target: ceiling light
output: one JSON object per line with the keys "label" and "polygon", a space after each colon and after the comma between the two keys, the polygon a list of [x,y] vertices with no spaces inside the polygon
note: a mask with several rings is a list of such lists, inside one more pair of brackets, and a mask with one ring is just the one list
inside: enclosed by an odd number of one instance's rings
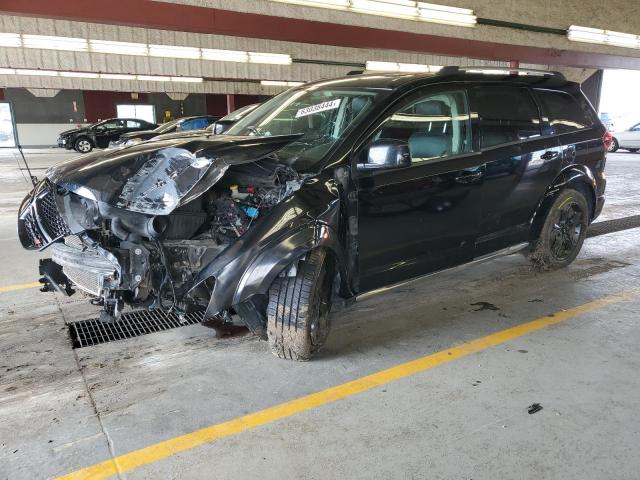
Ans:
{"label": "ceiling light", "polygon": [[206,60],[221,61],[244,62],[249,62],[248,52],[231,50],[207,49],[201,48],[202,58]]}
{"label": "ceiling light", "polygon": [[369,14],[417,20],[459,26],[476,26],[477,18],[471,9],[452,7],[411,0],[272,0],[280,2],[342,10],[349,10]]}
{"label": "ceiling light", "polygon": [[95,40],[89,40],[90,48],[91,51],[97,53],[133,55],[145,56],[148,55],[148,49],[147,45],[143,43],[121,42],[117,41]]}
{"label": "ceiling light", "polygon": [[77,38],[54,36],[30,35],[22,34],[23,46],[27,48],[49,49],[56,50],[79,51],[88,51],[88,44],[87,40],[81,38]]}
{"label": "ceiling light", "polygon": [[469,9],[439,5],[422,2],[418,2],[419,19],[431,22],[460,26],[474,26],[477,22],[477,17],[474,15],[473,10]]}
{"label": "ceiling light", "polygon": [[100,78],[104,79],[123,80],[134,80],[136,79],[136,75],[130,74],[114,74],[102,73],[104,74],[100,74]]}
{"label": "ceiling light", "polygon": [[63,72],[59,72],[60,77],[81,78],[99,78],[99,74],[95,73],[83,72],[76,72],[67,71]]}
{"label": "ceiling light", "polygon": [[0,46],[5,47],[20,47],[22,44],[22,42],[19,34],[11,33],[0,33]]}
{"label": "ceiling light", "polygon": [[167,76],[145,75],[138,75],[137,74],[136,79],[142,81],[156,81],[167,82],[171,81],[171,77]]}
{"label": "ceiling light", "polygon": [[352,0],[351,5],[352,9],[358,11],[362,11],[365,13],[371,13],[383,15],[415,17],[418,13],[416,2],[407,0],[390,0],[386,1],[370,0]]}
{"label": "ceiling light", "polygon": [[619,32],[572,25],[568,28],[567,35],[568,39],[572,41],[600,44],[604,44],[628,48],[640,49],[640,36],[636,35]]}
{"label": "ceiling light", "polygon": [[149,45],[149,55],[157,57],[183,58],[188,59],[197,59],[201,58],[201,52],[199,48],[195,47],[174,46],[162,45]]}
{"label": "ceiling light", "polygon": [[440,66],[392,62],[372,61],[366,61],[366,71],[389,72],[412,73],[434,73],[439,71],[442,67]]}
{"label": "ceiling light", "polygon": [[22,69],[17,69],[16,68],[15,73],[19,75],[23,75],[44,76],[59,76],[59,73],[57,71],[47,70]]}
{"label": "ceiling light", "polygon": [[259,83],[264,86],[286,86],[291,87],[300,86],[304,84],[304,82],[288,81],[263,80]]}
{"label": "ceiling light", "polygon": [[347,8],[351,4],[350,0],[274,0],[282,3],[286,3],[304,5],[314,6],[328,8]]}
{"label": "ceiling light", "polygon": [[179,82],[198,83],[202,83],[204,79],[200,77],[182,77],[178,76],[180,77],[172,77],[170,78],[172,82]]}
{"label": "ceiling light", "polygon": [[248,52],[249,62],[253,63],[274,64],[287,65],[291,65],[292,59],[290,55],[286,54],[265,53],[253,52]]}

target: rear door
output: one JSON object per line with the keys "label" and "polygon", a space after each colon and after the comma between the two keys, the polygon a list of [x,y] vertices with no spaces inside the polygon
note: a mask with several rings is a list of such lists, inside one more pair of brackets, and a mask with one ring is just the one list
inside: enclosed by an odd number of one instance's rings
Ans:
{"label": "rear door", "polygon": [[561,162],[561,154],[557,138],[552,136],[545,137],[541,136],[541,121],[538,107],[529,89],[524,86],[497,85],[472,88],[470,92],[472,110],[479,120],[480,144],[483,159],[486,163],[482,196],[482,207],[476,251],[478,257],[529,240],[529,221],[541,197],[559,170]]}
{"label": "rear door", "polygon": [[569,168],[574,165],[587,166],[595,178],[597,183],[596,196],[604,194],[605,181],[602,172],[604,168],[605,154],[602,139],[604,129],[595,112],[582,93],[578,90],[568,92],[556,90],[540,89],[534,89],[533,92],[541,108],[542,114],[542,131],[544,135],[558,138],[562,153],[562,162],[561,169]]}
{"label": "rear door", "polygon": [[361,292],[469,261],[473,258],[480,210],[481,188],[484,166],[480,157],[473,149],[473,137],[466,90],[462,88],[436,90],[428,89],[411,94],[394,107],[373,130],[363,150],[374,141],[393,140],[407,143],[412,157],[411,166],[389,170],[357,170],[359,268]]}

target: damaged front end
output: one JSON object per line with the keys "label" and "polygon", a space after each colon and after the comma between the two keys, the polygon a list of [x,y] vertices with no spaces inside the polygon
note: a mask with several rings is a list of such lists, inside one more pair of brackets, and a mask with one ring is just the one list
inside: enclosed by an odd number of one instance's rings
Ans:
{"label": "damaged front end", "polygon": [[[248,272],[256,270],[255,259],[267,244],[282,243],[288,229],[297,236],[301,230],[317,237],[321,215],[332,217],[325,209],[337,199],[331,189],[312,193],[309,201],[290,198],[303,185],[305,178],[289,167],[268,156],[296,139],[296,135],[267,137],[199,137],[145,143],[121,149],[94,153],[51,168],[21,204],[18,222],[19,239],[25,248],[50,251],[50,259],[41,260],[43,290],[56,290],[68,294],[78,289],[91,296],[92,303],[102,306],[101,319],[108,322],[117,319],[125,306],[150,309],[163,308],[185,313],[206,309],[207,316],[224,315],[233,307],[246,313],[246,323],[259,334],[260,326],[252,316],[252,306],[246,302],[248,294],[261,293],[281,264],[272,260],[259,275],[265,285],[242,294],[242,282],[255,287],[256,279],[248,280]],[[308,204],[317,203],[318,195],[324,195],[322,212],[315,214]],[[290,253],[299,248],[291,243]]]}

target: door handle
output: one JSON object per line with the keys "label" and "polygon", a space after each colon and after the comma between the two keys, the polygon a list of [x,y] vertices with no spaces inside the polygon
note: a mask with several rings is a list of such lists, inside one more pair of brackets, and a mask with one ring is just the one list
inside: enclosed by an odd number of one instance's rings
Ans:
{"label": "door handle", "polygon": [[541,159],[545,161],[552,160],[558,157],[559,156],[559,152],[555,151],[548,151],[546,152],[540,156],[540,160]]}
{"label": "door handle", "polygon": [[484,173],[482,169],[474,169],[472,170],[464,170],[458,175],[454,177],[454,180],[459,183],[472,183],[477,180],[483,177]]}

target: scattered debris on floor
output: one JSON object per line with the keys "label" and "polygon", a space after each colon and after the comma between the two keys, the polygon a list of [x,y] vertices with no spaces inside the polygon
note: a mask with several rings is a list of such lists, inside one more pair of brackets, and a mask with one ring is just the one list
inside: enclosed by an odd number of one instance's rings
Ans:
{"label": "scattered debris on floor", "polygon": [[474,311],[478,311],[487,310],[495,311],[500,310],[497,306],[489,302],[480,301],[478,302],[472,303],[469,305],[480,307],[474,310]]}
{"label": "scattered debris on floor", "polygon": [[534,403],[528,407],[528,414],[534,414],[542,410],[544,408],[538,403]]}

